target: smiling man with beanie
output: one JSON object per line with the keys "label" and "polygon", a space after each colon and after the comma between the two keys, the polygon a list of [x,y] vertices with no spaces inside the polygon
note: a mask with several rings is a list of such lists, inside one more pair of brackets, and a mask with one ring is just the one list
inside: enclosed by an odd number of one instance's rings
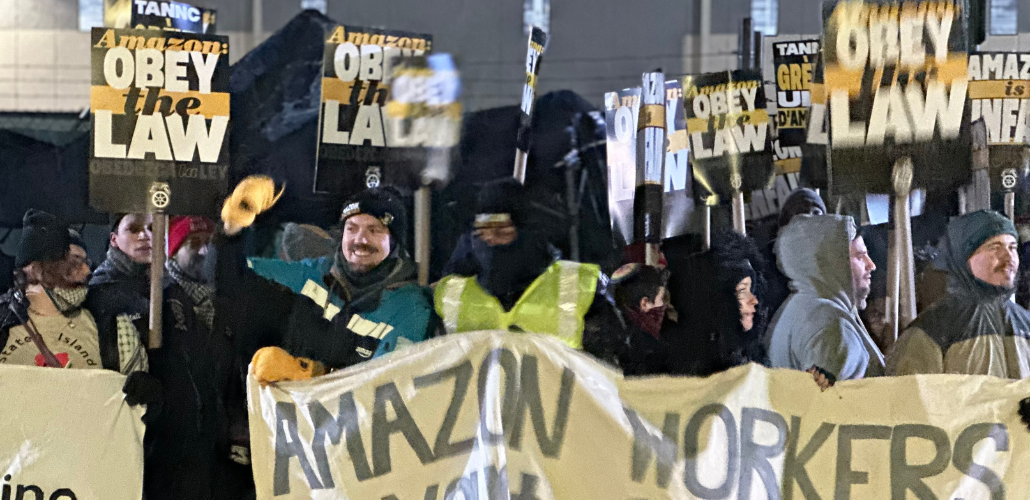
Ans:
{"label": "smiling man with beanie", "polygon": [[905,331],[898,341],[888,361],[888,372],[893,375],[945,373],[990,375],[1016,379],[1030,377],[1030,313],[1010,300],[1015,291],[1019,261],[1016,228],[1009,219],[994,211],[978,211],[955,218],[950,224],[940,247],[938,266],[948,271],[947,295],[921,314]]}
{"label": "smiling man with beanie", "polygon": [[[241,339],[243,352],[257,352],[253,360],[256,375],[263,382],[312,377],[331,369],[343,368],[423,340],[435,330],[430,295],[415,281],[417,269],[402,246],[408,223],[406,209],[395,190],[376,187],[359,193],[347,201],[342,212],[343,235],[335,256],[294,262],[272,259],[252,258],[242,262],[231,262],[243,252],[219,248],[219,293],[237,290],[236,307],[247,315],[232,329],[246,338]],[[222,282],[225,278],[236,282],[229,291]]]}

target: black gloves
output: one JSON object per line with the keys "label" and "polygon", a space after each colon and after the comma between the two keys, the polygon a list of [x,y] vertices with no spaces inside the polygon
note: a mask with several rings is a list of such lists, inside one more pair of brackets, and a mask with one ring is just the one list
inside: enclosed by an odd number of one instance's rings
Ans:
{"label": "black gloves", "polygon": [[830,372],[818,366],[812,366],[807,372],[813,375],[813,377],[818,386],[824,391],[833,386],[837,380],[836,376]]}
{"label": "black gloves", "polygon": [[123,388],[123,392],[126,396],[124,401],[131,406],[135,406],[143,404],[148,405],[155,405],[161,403],[163,390],[161,382],[155,377],[146,372],[140,371],[136,371],[129,374]]}
{"label": "black gloves", "polygon": [[1028,427],[1028,430],[1030,430],[1030,398],[1024,398],[1019,402],[1019,406],[1018,413],[1021,417],[1021,421]]}

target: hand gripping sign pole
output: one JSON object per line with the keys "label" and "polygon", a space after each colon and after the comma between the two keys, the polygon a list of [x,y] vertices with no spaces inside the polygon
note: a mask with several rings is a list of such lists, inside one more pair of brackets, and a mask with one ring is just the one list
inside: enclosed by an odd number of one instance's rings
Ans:
{"label": "hand gripping sign pole", "polygon": [[149,349],[159,349],[162,343],[163,272],[165,265],[165,253],[167,224],[168,218],[164,211],[169,204],[171,193],[168,184],[163,182],[153,182],[150,191],[149,210],[153,215],[150,279],[149,325],[148,342]]}
{"label": "hand gripping sign pole", "polygon": [[645,264],[654,266],[658,264],[662,230],[664,164],[666,147],[665,134],[666,130],[665,107],[665,79],[662,72],[643,73],[636,151],[637,157],[636,191],[634,199],[635,229],[635,238],[645,242]]}
{"label": "hand gripping sign pole", "polygon": [[913,174],[913,164],[910,157],[903,157],[895,162],[892,175],[894,198],[893,216],[894,220],[893,257],[888,262],[888,323],[891,329],[890,342],[896,341],[899,333],[915,319],[916,313],[914,270],[914,259],[912,247],[910,196]]}
{"label": "hand gripping sign pole", "polygon": [[517,138],[517,146],[514,169],[514,176],[519,182],[524,184],[525,180],[529,149],[532,113],[535,99],[537,80],[539,72],[541,57],[547,42],[547,34],[541,29],[535,26],[531,28],[526,61],[526,81],[524,87],[521,105],[521,115]]}

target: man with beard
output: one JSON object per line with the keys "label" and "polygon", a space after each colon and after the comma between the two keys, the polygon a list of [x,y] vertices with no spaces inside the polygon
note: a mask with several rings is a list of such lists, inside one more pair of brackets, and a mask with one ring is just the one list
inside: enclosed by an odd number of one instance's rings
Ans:
{"label": "man with beard", "polygon": [[483,187],[478,196],[474,233],[464,234],[443,273],[447,274],[435,287],[435,305],[448,333],[455,333],[497,329],[554,335],[573,348],[582,349],[586,314],[593,304],[601,273],[597,265],[557,260],[556,252],[546,239],[530,230],[525,221],[524,201],[526,194],[521,184],[510,178],[492,182]]}
{"label": "man with beard", "polygon": [[[417,269],[408,256],[402,243],[407,231],[407,212],[395,190],[377,187],[359,193],[346,202],[342,215],[343,235],[335,256],[294,262],[257,258],[242,260],[242,238],[228,238],[218,249],[218,291],[238,314],[226,314],[226,327],[240,336],[241,354],[253,353],[254,374],[264,383],[312,377],[331,369],[343,368],[424,340],[436,330],[428,292],[415,282]],[[226,203],[223,221],[242,219],[232,214],[253,205],[244,194],[235,193]],[[236,192],[258,186],[245,180]]]}
{"label": "man with beard", "polygon": [[97,268],[89,284],[89,293],[86,305],[96,320],[104,362],[104,368],[127,373],[140,370],[147,372],[149,365],[143,334],[148,331],[152,226],[152,214],[120,214],[112,218],[110,244],[105,261]]}
{"label": "man with beard", "polygon": [[773,367],[810,371],[814,368],[837,380],[852,379],[883,375],[884,369],[883,355],[859,318],[858,311],[865,308],[871,285],[871,273],[876,268],[869,256],[863,239],[851,218],[837,215],[799,215],[783,228],[777,240],[776,253],[780,267],[790,281],[793,292],[772,319],[768,341],[770,361]]}
{"label": "man with beard", "polygon": [[[105,352],[92,314],[83,306],[87,293],[86,283],[89,279],[90,269],[84,243],[76,232],[72,231],[52,214],[31,209],[24,216],[22,233],[16,258],[15,287],[0,297],[0,364],[79,369],[100,369],[118,360],[104,360]],[[160,399],[160,386],[145,372],[130,373],[123,390],[127,393],[126,401],[131,405],[148,404],[155,408]]]}
{"label": "man with beard", "polygon": [[948,373],[959,374],[976,374],[1018,379],[1030,376],[1030,313],[1010,300],[1016,289],[1016,275],[1019,265],[1016,229],[1011,221],[999,213],[991,211],[978,211],[961,216],[951,222],[940,246],[938,266],[948,271],[947,295],[921,314],[901,335],[888,361],[888,372],[893,375]]}
{"label": "man with beard", "polygon": [[213,283],[204,276],[205,259],[211,246],[216,225],[205,217],[173,217],[169,226],[167,271],[170,278],[164,289],[163,338],[162,348],[150,352],[150,373],[159,379],[164,389],[164,411],[147,429],[146,439],[151,450],[146,457],[144,483],[146,496],[149,500],[235,498],[228,493],[230,470],[228,448],[222,449],[227,440],[226,411],[223,403],[228,380],[228,366],[231,359],[231,344],[227,336],[215,334],[213,327],[215,308]]}

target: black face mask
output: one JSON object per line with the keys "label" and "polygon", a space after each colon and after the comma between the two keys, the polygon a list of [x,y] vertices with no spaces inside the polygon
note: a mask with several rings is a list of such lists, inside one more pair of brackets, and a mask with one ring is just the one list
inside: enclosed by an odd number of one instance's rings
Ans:
{"label": "black face mask", "polygon": [[550,264],[553,259],[544,240],[521,231],[515,241],[508,245],[489,246],[478,238],[473,238],[473,253],[480,267],[480,271],[477,276],[477,282],[492,295],[499,299],[506,308],[510,308],[524,291]]}

